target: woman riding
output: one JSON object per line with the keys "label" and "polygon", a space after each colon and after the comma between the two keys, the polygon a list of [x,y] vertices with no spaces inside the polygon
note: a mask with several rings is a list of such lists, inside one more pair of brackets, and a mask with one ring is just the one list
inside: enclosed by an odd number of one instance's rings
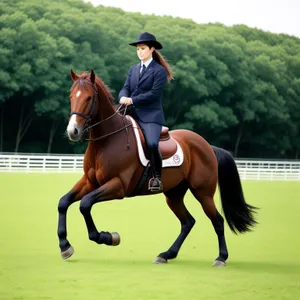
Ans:
{"label": "woman riding", "polygon": [[162,127],[165,123],[164,113],[162,103],[162,94],[167,81],[169,82],[172,78],[172,73],[170,67],[164,58],[157,50],[162,49],[162,45],[158,42],[153,34],[146,32],[140,34],[136,42],[130,43],[131,46],[136,46],[137,51],[137,55],[141,62],[136,65],[130,67],[125,83],[119,94],[119,104],[131,105],[131,114],[139,124],[144,134],[147,146],[150,163],[153,175],[149,182],[148,189],[153,192],[159,192],[163,190],[161,178],[162,166],[162,159],[158,144]]}

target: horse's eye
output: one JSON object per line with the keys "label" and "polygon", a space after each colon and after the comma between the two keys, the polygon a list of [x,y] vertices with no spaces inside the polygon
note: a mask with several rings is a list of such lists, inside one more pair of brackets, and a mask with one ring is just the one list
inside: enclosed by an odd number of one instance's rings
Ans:
{"label": "horse's eye", "polygon": [[90,101],[92,98],[93,97],[89,96],[86,101]]}

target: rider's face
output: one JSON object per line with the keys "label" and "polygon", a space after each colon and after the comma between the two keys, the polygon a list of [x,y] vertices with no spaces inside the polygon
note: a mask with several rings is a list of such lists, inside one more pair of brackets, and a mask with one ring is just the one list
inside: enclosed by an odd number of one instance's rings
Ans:
{"label": "rider's face", "polygon": [[152,57],[152,54],[155,48],[154,47],[148,48],[150,47],[145,44],[138,44],[137,47],[137,55],[141,61],[145,62]]}

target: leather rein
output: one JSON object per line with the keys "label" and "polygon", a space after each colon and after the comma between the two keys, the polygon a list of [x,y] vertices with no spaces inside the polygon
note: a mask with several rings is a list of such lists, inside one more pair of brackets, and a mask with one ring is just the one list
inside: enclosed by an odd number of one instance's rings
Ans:
{"label": "leather rein", "polygon": [[[92,106],[89,114],[85,115],[79,112],[71,112],[69,116],[76,115],[80,116],[86,120],[84,127],[82,135],[83,134],[87,132],[92,128],[103,123],[108,120],[112,119],[115,115],[119,114],[119,113],[121,109],[124,105],[122,103],[115,112],[115,113],[108,117],[98,122],[91,125],[90,125],[96,104],[96,103],[98,96],[98,92],[96,86],[88,81],[85,80],[86,83],[92,87],[94,91],[93,100]],[[92,139],[84,139],[87,141],[95,142],[104,139],[108,137],[124,130],[126,130],[127,138],[127,147],[129,150],[129,138],[128,127],[134,126],[131,124],[133,123],[127,124],[127,120],[125,116],[126,114],[127,109],[127,105],[125,105],[124,111],[121,115],[121,116],[123,120],[124,127],[99,137]]]}

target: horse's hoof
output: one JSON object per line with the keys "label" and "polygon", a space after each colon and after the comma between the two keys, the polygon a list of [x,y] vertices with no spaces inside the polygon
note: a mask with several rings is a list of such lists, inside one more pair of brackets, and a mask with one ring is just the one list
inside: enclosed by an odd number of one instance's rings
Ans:
{"label": "horse's hoof", "polygon": [[222,261],[218,260],[215,260],[212,266],[218,266],[225,267],[226,265],[226,263]]}
{"label": "horse's hoof", "polygon": [[111,232],[112,240],[112,246],[116,246],[120,244],[120,235],[116,232]]}
{"label": "horse's hoof", "polygon": [[68,249],[62,252],[61,253],[62,259],[65,260],[66,260],[72,256],[74,252],[74,250],[72,246],[71,245]]}
{"label": "horse's hoof", "polygon": [[156,259],[152,262],[155,264],[164,264],[168,263],[168,260],[165,259],[161,257],[156,257]]}

